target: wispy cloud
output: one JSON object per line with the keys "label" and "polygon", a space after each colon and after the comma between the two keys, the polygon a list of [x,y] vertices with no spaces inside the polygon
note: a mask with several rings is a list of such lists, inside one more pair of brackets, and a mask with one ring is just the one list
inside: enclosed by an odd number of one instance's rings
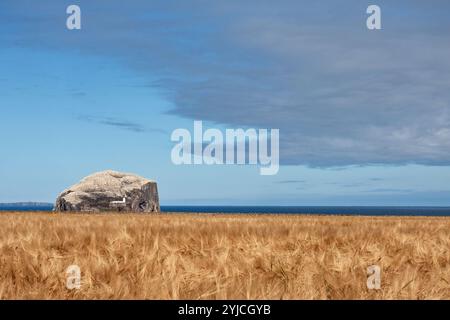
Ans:
{"label": "wispy cloud", "polygon": [[412,189],[405,189],[387,188],[375,188],[377,189],[372,189],[364,191],[364,192],[373,193],[412,193],[416,191]]}
{"label": "wispy cloud", "polygon": [[282,184],[301,184],[306,182],[306,180],[282,180],[280,181],[276,181],[273,183]]}
{"label": "wispy cloud", "polygon": [[78,92],[73,92],[70,94],[74,97],[85,97],[87,95],[86,92],[76,91]]}
{"label": "wispy cloud", "polygon": [[112,117],[88,116],[90,115],[79,115],[77,118],[82,121],[90,122],[104,125],[118,128],[124,130],[130,131],[138,133],[147,132],[152,132],[166,134],[168,133],[165,130],[157,128],[148,128],[138,123],[130,121]]}

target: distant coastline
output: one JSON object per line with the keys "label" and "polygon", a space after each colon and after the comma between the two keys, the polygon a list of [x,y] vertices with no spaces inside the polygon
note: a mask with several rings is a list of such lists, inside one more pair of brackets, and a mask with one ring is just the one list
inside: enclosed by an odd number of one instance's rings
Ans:
{"label": "distant coastline", "polygon": [[26,207],[30,206],[39,207],[44,207],[53,206],[53,204],[52,203],[42,202],[14,202],[10,203],[0,203],[0,207],[13,207],[11,206],[18,207]]}
{"label": "distant coastline", "polygon": [[52,211],[55,204],[43,202],[14,202],[12,203],[0,203],[0,211]]}

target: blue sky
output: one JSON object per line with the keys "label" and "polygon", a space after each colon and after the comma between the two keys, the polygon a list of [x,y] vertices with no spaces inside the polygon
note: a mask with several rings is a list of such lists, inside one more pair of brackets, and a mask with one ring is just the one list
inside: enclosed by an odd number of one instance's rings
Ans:
{"label": "blue sky", "polygon": [[[25,201],[54,201],[59,192],[92,172],[111,169],[135,173],[159,181],[161,204],[382,205],[450,205],[450,26],[448,1],[315,1],[133,1],[125,5],[122,1],[7,1],[0,2],[0,133],[2,138],[0,164],[0,202]],[[170,133],[178,127],[192,130],[193,120],[203,120],[206,126],[220,128],[280,128],[280,169],[276,176],[261,176],[257,166],[174,166],[170,159]],[[370,31],[365,27],[366,9],[369,4],[378,4],[382,11],[382,30]],[[78,4],[82,12],[82,30],[66,30],[66,6]]]}

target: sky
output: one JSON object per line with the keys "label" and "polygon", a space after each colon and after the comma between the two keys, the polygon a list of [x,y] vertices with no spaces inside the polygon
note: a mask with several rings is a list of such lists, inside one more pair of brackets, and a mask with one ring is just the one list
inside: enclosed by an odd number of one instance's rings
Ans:
{"label": "sky", "polygon": [[[134,173],[157,181],[162,205],[380,205],[449,206],[450,199],[450,2],[444,0],[426,1],[403,0],[393,1],[267,1],[263,0],[191,1],[48,1],[2,0],[0,5],[0,133],[2,137],[0,163],[0,202],[29,201],[54,201],[60,192],[91,173],[109,169]],[[175,143],[170,140],[172,131],[178,128],[193,130],[193,120],[201,120],[207,128],[276,128],[280,130],[280,171],[274,176],[262,176],[255,165],[173,165],[170,156]],[[381,7],[382,30],[368,30],[366,9],[371,3]],[[71,3],[81,7],[81,30],[68,30],[66,9]]]}

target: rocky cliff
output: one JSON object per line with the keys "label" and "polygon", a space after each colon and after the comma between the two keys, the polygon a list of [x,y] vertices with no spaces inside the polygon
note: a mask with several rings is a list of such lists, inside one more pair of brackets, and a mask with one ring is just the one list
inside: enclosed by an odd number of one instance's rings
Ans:
{"label": "rocky cliff", "polygon": [[55,204],[55,210],[60,212],[73,211],[94,212],[109,211],[155,213],[160,212],[159,200],[156,182],[143,178],[133,174],[129,174],[113,171],[105,171],[93,174],[83,179],[78,183],[63,191],[58,197]]}

